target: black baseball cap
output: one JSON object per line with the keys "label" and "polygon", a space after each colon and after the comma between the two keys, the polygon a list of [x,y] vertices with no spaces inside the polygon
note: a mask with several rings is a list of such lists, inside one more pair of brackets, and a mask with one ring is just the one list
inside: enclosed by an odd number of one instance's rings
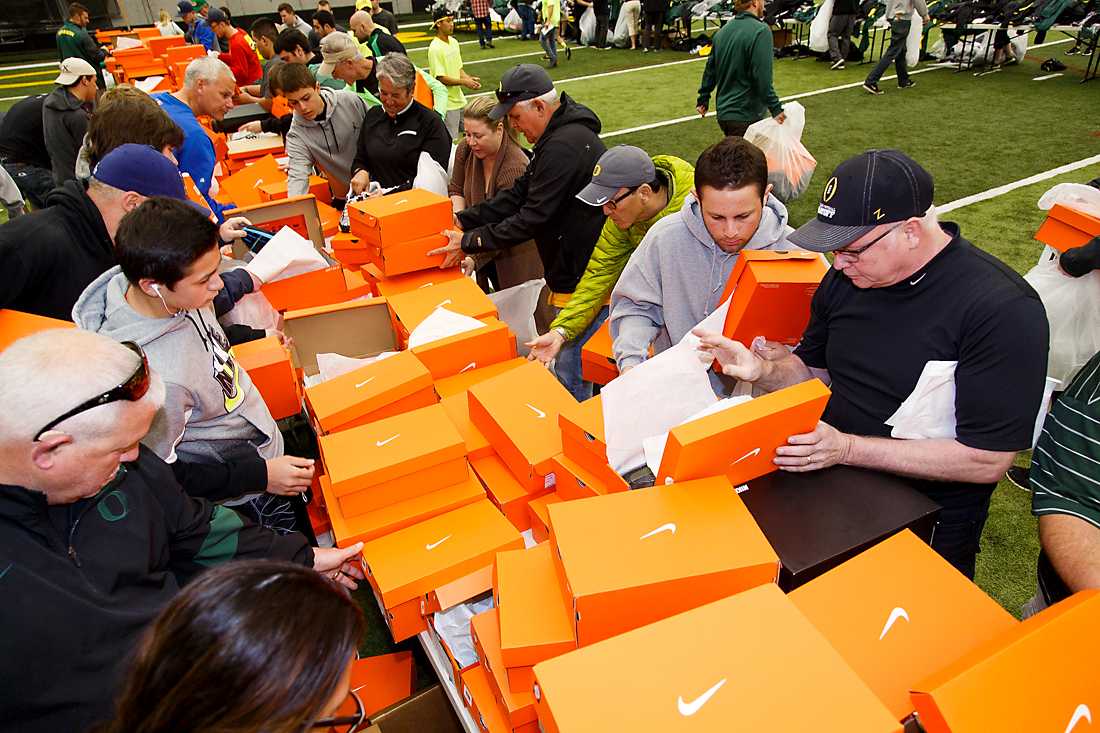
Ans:
{"label": "black baseball cap", "polygon": [[437,23],[441,20],[449,17],[454,18],[454,13],[448,9],[445,5],[441,5],[435,9],[432,14],[433,25]]}
{"label": "black baseball cap", "polygon": [[580,200],[592,206],[604,206],[620,188],[633,188],[653,181],[657,173],[652,160],[646,152],[634,146],[620,145],[607,150],[599,159],[594,169],[591,182],[575,196]]}
{"label": "black baseball cap", "polygon": [[229,17],[219,8],[215,7],[210,9],[206,18],[208,23],[212,23],[219,22],[223,23],[229,21]]}
{"label": "black baseball cap", "polygon": [[551,91],[554,87],[550,77],[543,67],[533,64],[519,64],[505,72],[501,80],[496,93],[498,104],[493,107],[489,114],[490,119],[496,120],[505,116],[516,102],[533,99]]}
{"label": "black baseball cap", "polygon": [[846,247],[878,226],[924,216],[932,206],[934,189],[932,176],[910,157],[898,150],[871,150],[842,162],[834,171],[824,188],[816,217],[797,229],[787,239],[798,247],[815,252],[829,252]]}

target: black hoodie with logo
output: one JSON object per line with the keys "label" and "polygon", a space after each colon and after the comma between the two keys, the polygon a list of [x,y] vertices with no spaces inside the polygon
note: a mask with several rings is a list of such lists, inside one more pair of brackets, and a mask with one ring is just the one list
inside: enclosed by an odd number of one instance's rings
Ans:
{"label": "black hoodie with logo", "polygon": [[595,113],[561,93],[561,105],[551,118],[544,133],[535,144],[531,161],[525,172],[509,189],[498,192],[493,198],[457,213],[464,232],[462,250],[469,254],[506,249],[533,239],[538,249],[549,289],[556,293],[572,293],[584,272],[605,221],[602,209],[584,203],[575,197],[591,180],[596,163],[606,149],[599,137],[601,123]]}

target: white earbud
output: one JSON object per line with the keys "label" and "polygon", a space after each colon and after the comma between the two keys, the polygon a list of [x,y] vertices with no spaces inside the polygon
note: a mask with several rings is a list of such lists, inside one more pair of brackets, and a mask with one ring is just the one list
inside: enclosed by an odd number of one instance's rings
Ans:
{"label": "white earbud", "polygon": [[162,297],[160,292],[159,285],[154,283],[150,286],[153,291],[158,297]]}

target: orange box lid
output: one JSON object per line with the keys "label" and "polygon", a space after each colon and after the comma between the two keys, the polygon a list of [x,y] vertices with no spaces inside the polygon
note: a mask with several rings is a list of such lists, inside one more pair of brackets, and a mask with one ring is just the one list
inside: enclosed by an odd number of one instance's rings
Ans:
{"label": "orange box lid", "polygon": [[438,233],[453,226],[453,210],[449,198],[423,189],[415,188],[410,190],[369,198],[349,205],[349,218],[353,219],[353,228],[362,230],[361,235],[383,245],[387,245]]}
{"label": "orange box lid", "polygon": [[475,665],[461,672],[461,682],[463,689],[463,696],[480,730],[486,733],[512,733],[512,727],[508,723],[504,712],[492,692],[490,685],[488,673],[479,665]]}
{"label": "orange box lid", "polygon": [[911,699],[926,733],[987,733],[991,731],[1048,731],[1072,733],[1089,733],[1094,713],[1100,711],[1100,686],[1097,682],[1096,661],[1100,656],[1100,590],[1082,591],[1017,624],[1008,631],[989,640],[914,686]]}
{"label": "orange box lid", "polygon": [[261,187],[275,183],[281,183],[285,190],[286,180],[286,173],[282,171],[274,157],[268,154],[237,172],[222,179],[219,188],[218,200],[224,203],[232,203],[239,207],[259,204],[264,201],[261,194]]}
{"label": "orange box lid", "polygon": [[855,733],[901,733],[901,726],[814,627],[798,611],[776,586],[764,585],[535,665],[538,715],[546,731],[765,731],[769,733],[804,733],[812,731]]}
{"label": "orange box lid", "polygon": [[0,351],[5,349],[17,340],[40,331],[58,328],[76,328],[75,323],[67,321],[9,309],[0,309]]}
{"label": "orange box lid", "polygon": [[486,318],[483,327],[414,347],[411,351],[417,355],[435,378],[443,378],[466,372],[516,357],[515,338],[507,325],[495,318]]}
{"label": "orange box lid", "polygon": [[1096,236],[1100,236],[1100,219],[1078,210],[1061,204],[1055,204],[1049,211],[1046,219],[1035,235],[1035,239],[1062,252],[1085,244]]}
{"label": "orange box lid", "polygon": [[599,394],[591,398],[568,407],[559,414],[559,424],[563,434],[572,437],[586,446],[590,444],[594,453],[606,458],[606,445],[602,407],[602,399]]}
{"label": "orange box lid", "polygon": [[528,549],[496,553],[493,583],[495,605],[499,615],[501,653],[504,664],[509,667],[529,666],[576,648],[572,619],[572,608],[560,584],[555,566],[551,547],[545,543]]}
{"label": "orange box lid", "polygon": [[670,430],[656,482],[682,481],[725,473],[736,486],[775,470],[774,460],[776,448],[787,443],[789,436],[810,432],[816,427],[831,393],[824,383],[815,378],[768,394],[676,427]]}
{"label": "orange box lid", "polygon": [[464,277],[393,295],[389,297],[390,308],[401,325],[410,332],[438,307],[442,306],[454,312],[480,319],[498,315],[494,304],[472,279]]}
{"label": "orange box lid", "polygon": [[[264,182],[257,187],[260,191],[262,196],[266,196],[266,200],[273,200],[286,198],[288,191],[288,178],[284,175],[283,179],[276,181]],[[308,189],[315,195],[313,188],[327,187],[328,183],[326,179],[315,175],[310,175],[308,179]]]}
{"label": "orange box lid", "polygon": [[488,500],[476,502],[366,543],[362,553],[367,565],[371,583],[387,608],[423,595],[440,586],[469,574],[491,563],[497,551],[523,547],[523,537]]}
{"label": "orange box lid", "polygon": [[913,712],[909,691],[927,675],[932,674],[984,642],[1016,626],[1014,618],[907,529],[790,593],[791,600],[831,643],[900,721]]}
{"label": "orange box lid", "polygon": [[395,276],[386,276],[373,264],[365,267],[378,284],[379,295],[389,297],[453,280],[464,278],[460,267],[419,271]]}
{"label": "orange box lid", "polygon": [[[492,566],[490,564],[456,580],[445,584],[427,594],[426,600],[429,607],[445,610],[491,591],[492,585]],[[478,483],[476,478],[471,477],[472,483]],[[483,489],[480,496],[484,497]]]}
{"label": "orange box lid", "polygon": [[349,249],[350,250],[364,250],[365,246],[361,239],[353,234],[341,232],[333,236],[329,242],[333,250]]}
{"label": "orange box lid", "polygon": [[[260,368],[285,361],[289,363],[290,353],[283,345],[277,336],[269,336],[239,344],[233,346],[233,352],[239,365],[248,370]],[[2,320],[0,320],[0,328],[2,328]]]}
{"label": "orange box lid", "polygon": [[432,386],[432,378],[427,369],[413,353],[404,351],[305,389],[306,398],[320,426],[327,431],[375,411],[412,394]]}
{"label": "orange box lid", "polygon": [[282,226],[289,226],[302,236],[311,240],[318,251],[323,251],[325,242],[316,199],[311,193],[299,196],[249,205],[238,205],[237,209],[224,212],[226,217],[237,216],[246,216],[256,227],[275,232]]}
{"label": "orange box lid", "polygon": [[597,494],[601,495],[630,490],[625,481],[609,467],[603,476],[595,474],[586,467],[563,453],[553,458],[550,465],[553,476],[553,486],[562,487],[574,482],[576,486],[559,492],[563,499],[582,498]]}
{"label": "orange box lid", "polygon": [[442,407],[436,404],[318,438],[334,493],[338,497],[448,461],[464,457],[465,445],[461,436],[451,423]]}
{"label": "orange box lid", "polygon": [[527,358],[518,357],[505,361],[471,370],[448,377],[435,380],[435,389],[440,398],[446,398],[451,396],[460,395],[465,399],[468,391],[473,385],[480,383],[528,363]]}
{"label": "orange box lid", "polygon": [[561,432],[557,417],[562,410],[576,406],[576,401],[551,372],[539,363],[532,361],[471,387],[469,391],[471,420],[487,437],[512,471],[527,485],[526,476],[561,452]]}
{"label": "orange box lid", "polygon": [[[362,358],[396,350],[396,340],[385,299],[370,298],[289,311],[284,316],[285,333],[293,339],[292,351],[295,365],[301,368],[306,375],[311,376],[319,372],[316,358],[318,353],[335,353],[354,358]],[[339,271],[340,281],[346,285],[345,271]]]}
{"label": "orange box lid", "polygon": [[349,300],[346,290],[346,283],[339,264],[326,268],[267,283],[262,288],[262,292],[276,310],[289,311],[324,306]]}
{"label": "orange box lid", "polygon": [[[415,667],[411,651],[402,651],[391,654],[386,654],[358,659],[352,663],[350,689],[358,695],[363,704],[365,713],[369,716],[411,695],[415,684]],[[335,715],[355,715],[354,702],[348,699]]]}
{"label": "orange box lid", "polygon": [[371,259],[383,273],[390,276],[431,269],[439,269],[444,261],[444,254],[428,256],[427,253],[446,245],[448,241],[447,237],[440,233],[425,236],[407,240],[387,246],[382,246],[369,243],[365,247],[371,255]]}
{"label": "orange box lid", "polygon": [[360,541],[368,541],[485,498],[484,488],[475,476],[470,475],[464,482],[391,504],[367,513],[345,518],[327,476],[318,477],[337,546],[346,547]]}
{"label": "orange box lid", "polygon": [[[284,143],[282,135],[275,137],[257,137],[227,140],[227,151],[229,159],[246,159],[257,158],[264,155],[282,155],[284,151]],[[285,196],[285,185],[283,195]]]}
{"label": "orange box lid", "polygon": [[756,336],[764,336],[770,340],[792,345],[798,343],[809,320],[811,299],[820,282],[830,267],[821,254],[798,251],[787,252],[752,250],[743,250],[732,270],[720,302],[733,295],[723,330],[725,336],[749,345]]}
{"label": "orange box lid", "polygon": [[603,323],[582,346],[582,359],[593,361],[615,368],[615,362],[613,356],[613,341],[610,334],[610,320]]}
{"label": "orange box lid", "polygon": [[512,728],[537,719],[532,690],[513,692],[510,688],[505,665],[501,653],[500,630],[498,609],[494,608],[471,618],[471,638],[478,651],[482,666],[488,673],[494,696],[502,704]]}
{"label": "orange box lid", "polygon": [[509,471],[506,465],[495,455],[488,455],[470,460],[471,467],[478,476],[494,504],[501,506],[525,497],[530,493]]}
{"label": "orange box lid", "polygon": [[556,493],[549,493],[531,500],[528,505],[529,509],[533,516],[538,518],[542,525],[548,532],[549,526],[549,505],[558,503],[564,500]]}
{"label": "orange box lid", "polygon": [[484,456],[493,454],[493,450],[484,435],[470,422],[468,397],[464,392],[441,399],[440,404],[446,411],[450,419],[465,441],[467,455],[472,460]]}

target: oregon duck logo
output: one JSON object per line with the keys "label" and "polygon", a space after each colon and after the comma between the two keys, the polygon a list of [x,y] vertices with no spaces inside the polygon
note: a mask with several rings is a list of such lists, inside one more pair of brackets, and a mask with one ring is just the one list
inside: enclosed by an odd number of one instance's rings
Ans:
{"label": "oregon duck logo", "polygon": [[594,168],[593,173],[593,177],[595,177],[599,176],[602,170],[600,165],[597,163]]}
{"label": "oregon duck logo", "polygon": [[837,190],[838,184],[838,179],[835,177],[831,177],[828,181],[824,189],[822,197],[822,203],[828,203],[833,198]]}
{"label": "oregon duck logo", "polygon": [[99,513],[105,521],[112,522],[116,522],[126,517],[128,513],[128,500],[125,494],[120,490],[117,489],[105,495],[96,505]]}

